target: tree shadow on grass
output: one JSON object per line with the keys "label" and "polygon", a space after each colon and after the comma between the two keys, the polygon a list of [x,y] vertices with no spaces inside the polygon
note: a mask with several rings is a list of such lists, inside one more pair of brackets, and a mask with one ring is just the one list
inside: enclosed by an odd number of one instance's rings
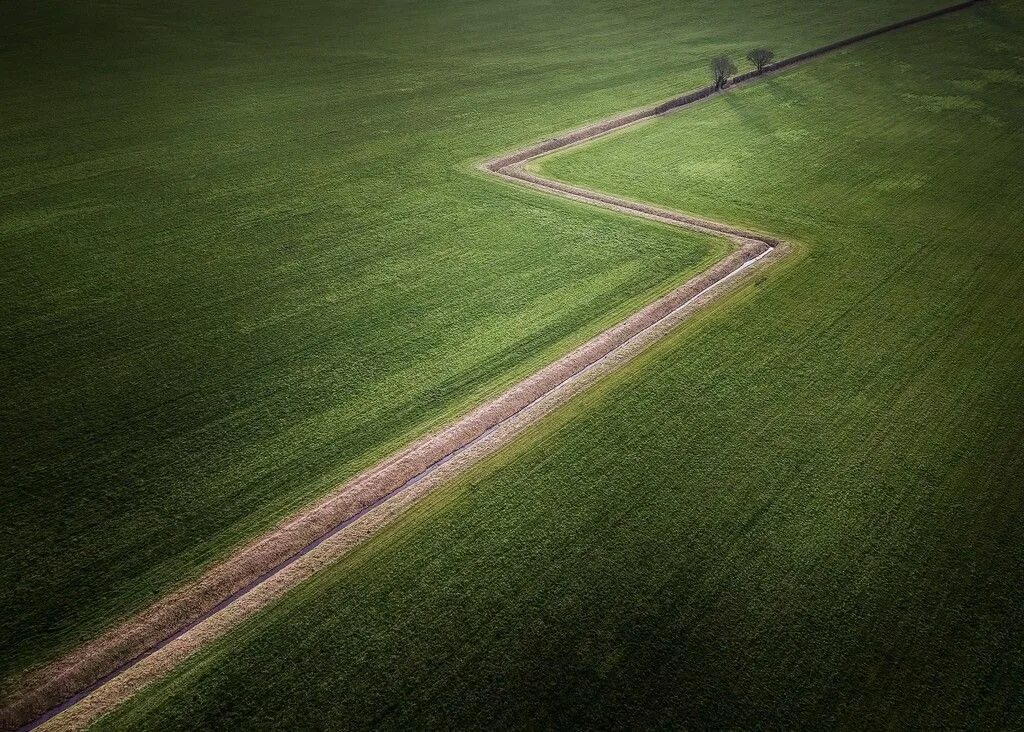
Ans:
{"label": "tree shadow on grass", "polygon": [[803,105],[806,101],[806,96],[796,91],[789,85],[781,84],[775,79],[767,79],[760,83],[767,93],[767,99],[762,98],[758,104],[750,104],[739,96],[743,90],[723,95],[724,102],[735,116],[741,119],[745,127],[760,135],[770,134],[774,127],[764,113],[765,107],[772,108],[778,107],[785,108]]}

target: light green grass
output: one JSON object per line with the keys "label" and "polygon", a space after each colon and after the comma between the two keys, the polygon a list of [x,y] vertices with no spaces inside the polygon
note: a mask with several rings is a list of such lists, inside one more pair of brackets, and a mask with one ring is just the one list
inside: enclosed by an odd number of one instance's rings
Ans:
{"label": "light green grass", "polygon": [[[1023,61],[1015,44],[1024,32],[1022,5],[998,2],[857,48],[546,163],[543,169],[582,184],[775,232],[800,242],[797,252],[688,325],[626,371],[606,381],[453,489],[433,497],[397,526],[307,584],[110,717],[102,729],[277,728],[281,729],[588,728],[1007,729],[1024,721],[1024,427],[1024,239]],[[918,101],[962,97],[956,109]]]}
{"label": "light green grass", "polygon": [[679,2],[324,2],[305,0],[295,3],[10,2],[4,5],[0,42],[2,307],[3,542],[0,548],[0,673],[3,679],[92,635],[392,449],[555,357],[722,254],[721,244],[510,188],[470,173],[471,161],[704,82],[704,60],[715,52],[769,41],[790,53],[939,4],[932,0],[863,3]]}

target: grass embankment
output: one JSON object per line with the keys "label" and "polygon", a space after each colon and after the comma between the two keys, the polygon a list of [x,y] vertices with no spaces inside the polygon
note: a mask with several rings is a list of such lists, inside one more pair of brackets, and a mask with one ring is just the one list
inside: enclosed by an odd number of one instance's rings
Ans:
{"label": "grass embankment", "polygon": [[798,252],[710,311],[451,490],[436,495],[403,521],[108,718],[105,729],[279,728],[682,727],[1013,728],[1024,718],[1024,622],[1024,427],[1024,311],[1024,180],[1024,64],[1016,44],[1024,30],[1021,4],[995,3],[857,48],[546,163],[545,170],[597,188],[766,229],[802,243]]}
{"label": "grass embankment", "polygon": [[0,48],[3,117],[0,126],[2,277],[2,440],[4,537],[0,560],[0,679],[78,643],[395,447],[564,351],[721,254],[721,244],[551,200],[464,174],[471,160],[702,82],[707,56],[769,40],[790,52],[939,4],[924,0],[805,7],[801,2],[628,3],[555,7],[546,2],[336,4],[311,0],[281,8],[277,3],[6,3]]}

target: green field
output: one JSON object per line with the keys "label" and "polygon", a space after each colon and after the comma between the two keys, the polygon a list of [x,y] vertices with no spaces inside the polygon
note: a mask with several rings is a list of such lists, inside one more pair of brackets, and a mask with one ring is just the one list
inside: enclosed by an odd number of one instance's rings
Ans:
{"label": "green field", "polygon": [[101,724],[108,729],[277,728],[361,729],[555,727],[760,728],[1018,728],[1024,718],[1024,362],[1024,179],[1024,62],[1017,43],[1024,32],[1022,4],[997,3],[883,38],[541,164],[546,172],[585,185],[774,232],[798,243],[795,253],[754,280],[451,489],[434,495],[393,528],[191,661]]}
{"label": "green field", "polygon": [[512,189],[471,173],[471,162],[582,122],[705,83],[706,58],[766,41],[787,54],[941,4],[932,0],[807,3],[739,0],[720,2],[545,2],[331,3],[306,0],[283,7],[276,3],[7,2],[0,30],[0,127],[2,278],[2,440],[4,538],[0,553],[0,689],[29,667],[79,643],[396,447],[555,357],[721,255],[724,244]]}

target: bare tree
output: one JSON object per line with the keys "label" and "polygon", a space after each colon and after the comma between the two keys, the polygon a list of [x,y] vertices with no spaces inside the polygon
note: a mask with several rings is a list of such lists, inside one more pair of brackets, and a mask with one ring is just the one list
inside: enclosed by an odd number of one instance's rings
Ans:
{"label": "bare tree", "polygon": [[748,53],[746,57],[748,61],[756,67],[758,73],[763,73],[765,68],[775,59],[775,53],[771,49],[765,48],[755,48]]}
{"label": "bare tree", "polygon": [[715,58],[711,62],[711,68],[714,79],[714,85],[715,89],[722,89],[726,84],[729,77],[737,71],[737,67],[732,60],[725,56],[720,56]]}

